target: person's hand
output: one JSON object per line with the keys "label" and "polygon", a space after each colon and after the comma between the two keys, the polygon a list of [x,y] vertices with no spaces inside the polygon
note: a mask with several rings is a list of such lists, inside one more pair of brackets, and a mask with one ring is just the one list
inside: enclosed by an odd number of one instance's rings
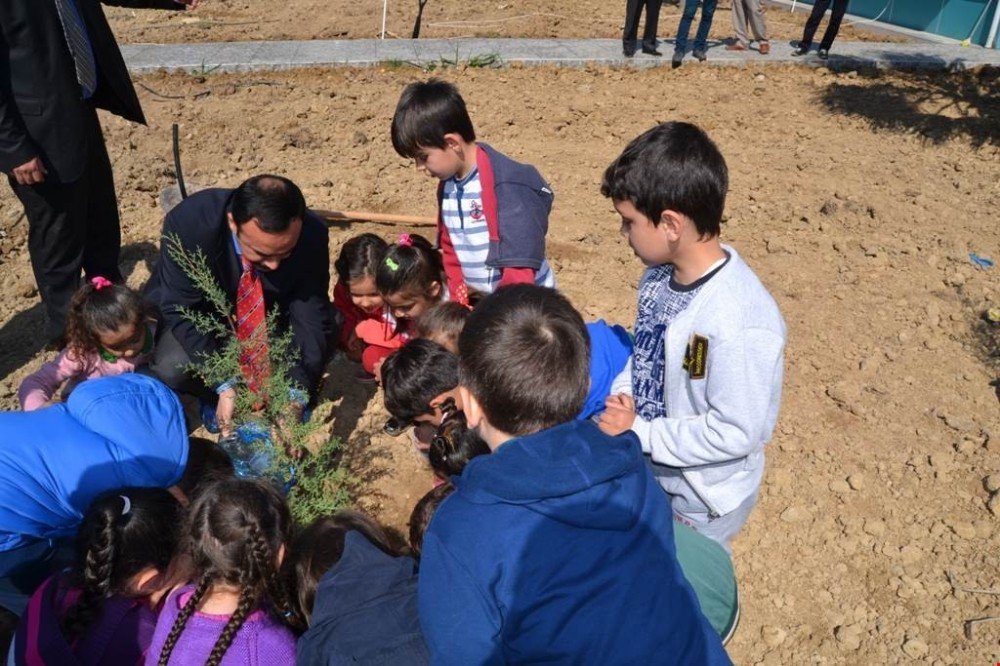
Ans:
{"label": "person's hand", "polygon": [[224,438],[232,435],[232,426],[235,409],[236,397],[236,393],[235,389],[227,389],[219,394],[216,410],[216,419],[221,433]]}
{"label": "person's hand", "polygon": [[40,158],[36,156],[27,162],[15,168],[12,173],[18,184],[25,185],[32,185],[44,182],[47,172]]}
{"label": "person's hand", "polygon": [[634,401],[631,396],[624,394],[619,394],[608,397],[605,404],[606,408],[598,424],[600,429],[606,434],[616,436],[630,430],[636,418]]}
{"label": "person's hand", "polygon": [[359,362],[366,346],[363,340],[359,339],[356,334],[352,332],[347,342],[345,352],[348,358],[353,361]]}

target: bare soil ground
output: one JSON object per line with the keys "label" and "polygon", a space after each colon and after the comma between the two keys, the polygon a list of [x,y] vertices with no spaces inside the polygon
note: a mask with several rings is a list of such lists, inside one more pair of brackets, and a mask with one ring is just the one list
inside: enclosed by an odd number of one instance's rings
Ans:
{"label": "bare soil ground", "polygon": [[[204,0],[196,11],[188,12],[171,12],[114,8],[105,9],[121,43],[147,42],[158,43],[259,40],[353,39],[378,37],[381,30],[382,4],[378,2],[351,2],[347,0],[288,0],[282,3],[257,0]],[[625,3],[602,0],[491,0],[487,2],[470,2],[466,0],[428,0],[423,13],[420,34],[422,38],[485,37],[572,38],[621,38]],[[767,7],[767,21],[774,40],[799,39],[807,14],[800,9],[794,13],[780,6]],[[390,0],[387,18],[388,37],[411,37],[418,6],[417,0]],[[718,5],[712,27],[711,39],[732,37],[731,3],[725,0]],[[677,5],[664,3],[659,23],[660,39],[674,38],[681,11]],[[894,41],[864,28],[845,24],[838,39]]]}
{"label": "bare soil ground", "polygon": [[[723,237],[738,248],[774,293],[790,328],[786,381],[781,421],[768,450],[768,467],[759,505],[734,549],[744,605],[743,623],[729,650],[737,663],[992,663],[1000,651],[1000,623],[980,625],[967,638],[963,622],[1000,613],[999,597],[953,590],[947,574],[970,589],[1000,586],[995,557],[1000,539],[984,477],[1000,472],[1000,418],[995,330],[979,324],[985,306],[1000,304],[1000,268],[977,270],[967,258],[971,251],[1000,260],[1000,114],[996,70],[947,75],[843,73],[777,66],[642,71],[522,69],[445,71],[462,88],[481,136],[516,158],[536,164],[557,191],[547,249],[561,286],[586,317],[632,325],[640,266],[620,237],[611,205],[597,193],[602,170],[628,140],[657,121],[680,118],[700,123],[717,140],[728,160],[732,185]],[[420,73],[376,68],[200,77],[156,75],[139,78],[149,128],[103,117],[124,219],[126,271],[136,286],[148,275],[160,227],[159,191],[173,182],[169,135],[171,122],[180,122],[188,180],[229,186],[258,171],[281,172],[298,181],[316,208],[433,214],[433,185],[393,152],[387,133],[398,92]],[[326,393],[337,402],[328,428],[347,442],[347,462],[362,481],[361,505],[403,532],[411,505],[431,486],[431,476],[406,436],[392,439],[379,432],[385,416],[378,393],[352,381],[353,366],[334,363]],[[20,208],[6,187],[0,194],[0,404],[13,409],[19,380],[41,363],[41,311],[31,277]],[[412,229],[356,224],[332,229],[331,251],[364,229],[391,235]]]}

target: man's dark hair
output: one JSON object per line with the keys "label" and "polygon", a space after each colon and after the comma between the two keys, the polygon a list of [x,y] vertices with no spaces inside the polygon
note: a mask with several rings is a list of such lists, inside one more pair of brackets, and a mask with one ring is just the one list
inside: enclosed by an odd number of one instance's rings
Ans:
{"label": "man's dark hair", "polygon": [[249,178],[236,188],[232,196],[231,211],[236,225],[242,225],[255,217],[261,230],[270,233],[282,233],[288,229],[294,219],[303,219],[306,211],[306,205],[301,189],[289,179],[281,176],[264,174]]}
{"label": "man's dark hair", "polygon": [[663,210],[672,210],[691,218],[701,237],[719,235],[728,187],[728,170],[722,154],[705,132],[693,124],[682,122],[665,122],[647,131],[633,140],[605,171],[601,186],[601,194],[614,200],[628,201],[654,224],[658,226]]}
{"label": "man's dark hair", "polygon": [[384,388],[386,410],[400,422],[409,423],[416,417],[431,412],[430,402],[436,397],[458,387],[458,358],[439,344],[425,339],[417,339],[410,342],[397,352],[386,359],[381,368],[382,381]]}
{"label": "man's dark hair", "polygon": [[582,318],[566,298],[553,289],[524,284],[502,287],[480,303],[469,318],[459,339],[460,381],[479,403],[491,425],[503,432],[515,436],[524,436],[570,421],[582,410],[589,387],[589,338]]}
{"label": "man's dark hair", "polygon": [[391,124],[391,140],[396,152],[406,158],[414,158],[423,148],[446,148],[445,134],[456,133],[469,143],[476,140],[475,132],[464,101],[455,85],[432,77],[429,81],[411,83],[404,90],[397,105]]}
{"label": "man's dark hair", "polygon": [[193,500],[199,488],[218,479],[234,477],[234,467],[230,456],[217,444],[207,439],[199,437],[189,437],[189,450],[185,470],[177,486],[189,500]]}

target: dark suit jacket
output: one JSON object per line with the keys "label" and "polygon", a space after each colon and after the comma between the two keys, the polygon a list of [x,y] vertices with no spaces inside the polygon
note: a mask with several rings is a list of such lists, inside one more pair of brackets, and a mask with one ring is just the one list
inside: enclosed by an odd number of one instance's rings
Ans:
{"label": "dark suit jacket", "polygon": [[[321,378],[331,340],[334,336],[329,297],[329,251],[327,226],[311,211],[303,221],[301,236],[291,255],[276,270],[260,272],[267,309],[278,306],[283,325],[290,326],[301,354],[299,362],[291,374],[292,378],[310,393],[314,392]],[[207,189],[192,195],[172,210],[165,218],[163,236],[176,235],[187,250],[200,249],[206,257],[217,282],[229,296],[230,303],[234,304],[242,267],[227,220],[233,189]],[[146,298],[160,310],[160,326],[170,330],[191,358],[196,361],[201,353],[210,353],[219,349],[219,341],[198,331],[178,312],[181,306],[212,313],[202,294],[169,254],[162,240],[160,257],[146,288]]]}
{"label": "dark suit jacket", "polygon": [[[144,123],[145,119],[121,54],[98,0],[75,0],[90,38],[98,73],[98,86],[91,100],[84,100],[54,0],[0,0],[0,171],[7,173],[36,156],[41,157],[52,180],[69,183],[79,178],[86,163],[88,133],[86,123],[93,122],[93,107],[102,108],[132,121]],[[105,4],[144,8],[183,9],[183,5],[170,0],[104,0]]]}

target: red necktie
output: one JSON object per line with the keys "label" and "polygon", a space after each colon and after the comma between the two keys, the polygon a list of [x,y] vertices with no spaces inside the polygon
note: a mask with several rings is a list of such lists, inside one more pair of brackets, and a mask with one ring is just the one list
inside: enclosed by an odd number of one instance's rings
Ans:
{"label": "red necktie", "polygon": [[237,337],[242,344],[240,363],[242,372],[251,391],[259,393],[270,374],[268,354],[266,315],[262,284],[257,272],[248,261],[241,259],[244,269],[239,282],[236,301]]}

